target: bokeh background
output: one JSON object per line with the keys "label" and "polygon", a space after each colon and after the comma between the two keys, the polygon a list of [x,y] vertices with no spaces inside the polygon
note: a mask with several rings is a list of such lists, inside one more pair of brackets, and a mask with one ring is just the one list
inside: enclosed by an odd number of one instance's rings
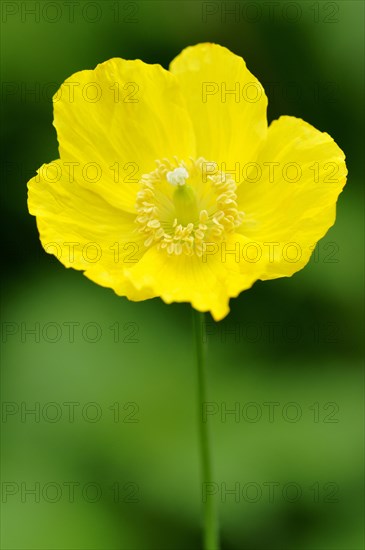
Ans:
{"label": "bokeh background", "polygon": [[51,96],[67,76],[116,56],[167,65],[184,46],[205,41],[218,42],[244,57],[250,69],[264,85],[269,99],[269,122],[282,114],[295,115],[330,133],[348,156],[349,181],[339,201],[337,223],[321,241],[307,268],[291,278],[256,284],[232,303],[231,315],[216,326],[207,317],[211,413],[207,418],[213,435],[215,477],[212,497],[219,507],[223,550],[360,550],[363,546],[362,472],[363,384],[361,359],[363,255],[362,199],[363,174],[363,3],[359,1],[244,2],[152,1],[125,2],[104,0],[97,2],[2,2],[2,92],[3,108],[1,192],[3,196],[2,233],[3,318],[2,387],[2,545],[3,549],[148,550],[201,548],[200,523],[201,496],[196,418],[196,379],[189,307],[184,304],[167,306],[158,299],[134,304],[88,281],[81,273],[66,269],[41,249],[34,219],[27,213],[26,183],[40,165],[57,158],[57,143],[52,121]]}

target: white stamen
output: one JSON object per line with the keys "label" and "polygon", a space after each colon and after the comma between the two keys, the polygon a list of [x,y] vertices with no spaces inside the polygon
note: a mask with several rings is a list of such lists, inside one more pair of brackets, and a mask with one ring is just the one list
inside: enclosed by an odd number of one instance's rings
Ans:
{"label": "white stamen", "polygon": [[187,171],[184,167],[179,167],[177,168],[176,168],[172,171],[167,172],[166,178],[169,183],[175,186],[181,186],[185,185],[186,181],[185,181],[189,176],[188,172]]}
{"label": "white stamen", "polygon": [[[175,158],[173,164],[166,160],[156,161],[158,168],[152,172],[142,176],[141,187],[137,196],[136,207],[137,213],[136,222],[139,227],[135,229],[142,235],[145,247],[156,246],[158,250],[164,250],[166,254],[177,256],[181,254],[200,257],[204,254],[204,242],[223,242],[225,234],[234,232],[241,224],[245,218],[247,224],[255,225],[255,220],[248,220],[244,213],[238,210],[236,188],[235,182],[228,173],[220,172],[210,175],[208,179],[212,194],[208,210],[204,209],[192,215],[193,222],[187,216],[186,224],[182,224],[178,217],[174,217],[176,210],[172,209],[167,219],[162,207],[165,203],[160,204],[158,193],[160,183],[166,178],[167,182],[177,188],[172,193],[176,193],[182,201],[191,196],[186,180],[191,175],[194,181],[201,173],[203,164],[207,162],[202,158],[191,160],[191,167],[188,172],[185,163]],[[187,185],[187,190],[181,189],[182,196],[178,189]],[[203,201],[202,208],[207,204]]]}

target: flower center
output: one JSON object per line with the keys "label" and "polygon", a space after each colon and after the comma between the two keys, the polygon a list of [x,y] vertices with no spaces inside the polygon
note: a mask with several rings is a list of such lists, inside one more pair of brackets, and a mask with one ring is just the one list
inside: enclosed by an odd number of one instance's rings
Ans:
{"label": "flower center", "polygon": [[242,222],[244,213],[238,211],[236,189],[236,184],[230,175],[218,170],[216,163],[208,162],[202,158],[182,162],[175,158],[172,162],[166,159],[157,162],[156,170],[142,176],[136,202],[138,231],[145,235],[144,247],[149,247],[155,244],[158,248],[166,250],[167,254],[203,255],[205,243],[221,243],[227,234],[234,232]]}

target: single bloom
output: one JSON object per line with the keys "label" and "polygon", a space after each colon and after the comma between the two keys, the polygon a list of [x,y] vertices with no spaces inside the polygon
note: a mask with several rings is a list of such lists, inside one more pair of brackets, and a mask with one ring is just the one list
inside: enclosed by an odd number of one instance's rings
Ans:
{"label": "single bloom", "polygon": [[82,270],[89,279],[135,301],[159,296],[166,302],[190,302],[198,311],[210,311],[216,321],[229,313],[229,300],[252,286],[255,281],[290,276],[306,265],[317,242],[334,223],[337,197],[345,184],[347,173],[344,154],[331,137],[298,118],[284,115],[267,126],[267,98],[259,82],[248,70],[243,59],[221,46],[208,43],[186,48],[172,61],[169,72],[159,65],[115,58],[98,65],[95,69],[78,72],[65,81],[54,97],[54,121],[59,143],[59,159],[42,166],[28,184],[29,212],[36,217],[41,241],[46,251],[54,255],[67,267]]}

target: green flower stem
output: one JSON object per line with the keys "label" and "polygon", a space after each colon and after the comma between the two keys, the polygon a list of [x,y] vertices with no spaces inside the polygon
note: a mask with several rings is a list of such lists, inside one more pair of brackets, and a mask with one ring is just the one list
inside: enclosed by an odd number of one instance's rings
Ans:
{"label": "green flower stem", "polygon": [[[213,483],[211,456],[210,447],[210,436],[208,427],[208,423],[203,421],[203,404],[207,402],[207,391],[206,387],[207,373],[205,357],[205,347],[203,341],[204,319],[204,313],[200,313],[193,309],[193,318],[195,338],[195,344],[197,356],[198,384],[198,420],[200,440],[201,466],[201,475],[202,487],[208,483]],[[219,550],[219,539],[217,513],[215,502],[211,496],[207,496],[204,502],[202,498],[204,525],[204,550]],[[203,492],[201,489],[200,493],[202,496]]]}

